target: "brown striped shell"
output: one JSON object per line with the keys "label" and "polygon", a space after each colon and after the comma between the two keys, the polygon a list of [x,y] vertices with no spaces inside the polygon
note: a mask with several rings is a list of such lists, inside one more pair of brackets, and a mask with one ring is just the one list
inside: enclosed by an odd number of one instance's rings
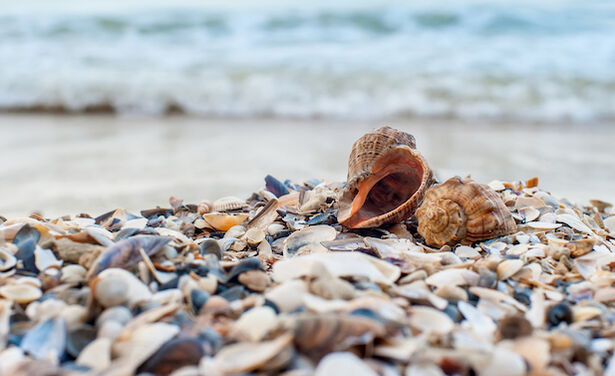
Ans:
{"label": "brown striped shell", "polygon": [[515,231],[516,225],[512,215],[496,192],[486,185],[480,184],[468,178],[453,177],[442,184],[437,185],[427,190],[423,202],[416,212],[419,234],[424,237],[427,244],[431,246],[440,247],[444,245],[468,244],[509,234]]}
{"label": "brown striped shell", "polygon": [[348,181],[339,201],[338,222],[348,228],[363,228],[376,227],[384,224],[397,223],[411,216],[421,202],[425,191],[433,182],[433,175],[425,160],[415,149],[415,140],[412,135],[385,126],[366,134],[354,143],[349,160]]}

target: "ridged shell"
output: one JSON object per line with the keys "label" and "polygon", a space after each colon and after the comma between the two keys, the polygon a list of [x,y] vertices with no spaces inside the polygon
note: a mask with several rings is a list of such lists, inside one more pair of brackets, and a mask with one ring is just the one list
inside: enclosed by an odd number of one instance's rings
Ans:
{"label": "ridged shell", "polygon": [[241,209],[247,207],[247,203],[243,200],[239,198],[231,196],[220,198],[213,202],[213,211],[217,212],[221,212],[234,210]]}
{"label": "ridged shell", "polygon": [[433,182],[433,175],[425,160],[415,149],[415,141],[412,135],[385,126],[366,134],[354,143],[349,160],[348,181],[339,201],[338,221],[347,228],[368,228],[401,221],[412,215],[422,200],[424,193]]}
{"label": "ridged shell", "polygon": [[427,191],[422,204],[416,212],[419,234],[425,238],[426,243],[432,246],[440,247],[446,244],[453,245],[458,243],[471,244],[476,241],[489,239],[512,233],[516,228],[515,222],[511,214],[497,194],[489,186],[477,183],[470,179],[463,179],[454,176],[442,184],[434,186]]}

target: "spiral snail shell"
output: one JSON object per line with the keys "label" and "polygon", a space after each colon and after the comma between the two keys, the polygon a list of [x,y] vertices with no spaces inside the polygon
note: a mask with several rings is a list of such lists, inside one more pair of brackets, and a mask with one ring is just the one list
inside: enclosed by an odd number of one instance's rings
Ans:
{"label": "spiral snail shell", "polygon": [[413,135],[384,126],[364,135],[354,143],[350,154],[347,184],[339,199],[338,222],[348,228],[368,228],[401,221],[412,215],[421,201],[426,190],[433,182],[433,175],[425,160],[415,149],[415,140]]}
{"label": "spiral snail shell", "polygon": [[480,184],[468,178],[452,177],[442,184],[436,185],[426,191],[423,202],[416,212],[416,217],[418,221],[418,232],[430,246],[440,247],[444,245],[467,244],[509,234],[515,231],[516,225],[511,214],[495,191],[486,185]]}

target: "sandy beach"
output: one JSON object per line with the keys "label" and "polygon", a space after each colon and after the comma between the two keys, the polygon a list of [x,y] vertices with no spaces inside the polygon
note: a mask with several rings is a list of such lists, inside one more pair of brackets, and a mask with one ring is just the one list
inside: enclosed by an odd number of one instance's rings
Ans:
{"label": "sandy beach", "polygon": [[615,152],[612,146],[615,129],[606,125],[553,125],[465,123],[457,121],[375,121],[371,122],[262,119],[243,120],[211,119],[177,116],[155,118],[94,115],[5,114],[0,117],[0,157],[4,163],[0,175],[0,215],[10,217],[27,215],[35,211],[51,217],[84,212],[96,215],[121,206],[134,211],[166,204],[171,194],[192,203],[232,195],[244,198],[264,185],[263,178],[268,174],[298,182],[313,178],[343,181],[346,177],[347,159],[353,142],[367,130],[386,123],[416,136],[418,147],[441,179],[456,175],[471,175],[482,183],[496,179],[523,180],[536,176],[540,177],[540,187],[557,196],[580,202],[595,198],[615,201],[615,172],[612,168]]}

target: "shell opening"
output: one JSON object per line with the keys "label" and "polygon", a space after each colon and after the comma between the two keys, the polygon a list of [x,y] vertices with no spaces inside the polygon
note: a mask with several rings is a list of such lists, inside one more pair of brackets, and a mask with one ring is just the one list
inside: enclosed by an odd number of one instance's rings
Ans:
{"label": "shell opening", "polygon": [[405,160],[405,161],[389,165],[380,171],[374,174],[365,180],[359,185],[357,193],[352,202],[351,217],[346,224],[350,227],[361,227],[361,223],[371,219],[385,214],[398,208],[412,197],[420,188],[423,178],[424,173],[423,166],[415,160]]}

